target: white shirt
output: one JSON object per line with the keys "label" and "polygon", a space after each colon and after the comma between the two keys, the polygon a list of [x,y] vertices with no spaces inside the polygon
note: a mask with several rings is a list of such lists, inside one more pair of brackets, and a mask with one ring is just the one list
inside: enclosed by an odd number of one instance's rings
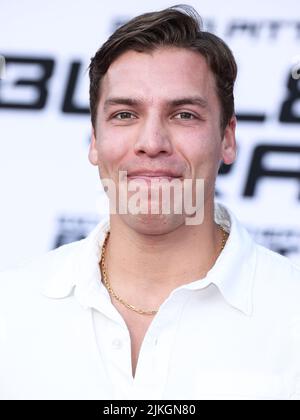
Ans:
{"label": "white shirt", "polygon": [[110,227],[107,220],[99,224],[86,239],[56,249],[30,265],[0,275],[0,399],[237,399],[300,399],[300,270],[286,259],[256,244],[230,211],[217,203],[215,211],[215,220],[231,233],[226,246],[206,278],[192,282],[173,291],[160,308],[147,332],[140,352],[135,378],[132,377],[130,339],[125,322],[112,304],[108,293],[102,282],[98,263],[105,234]]}

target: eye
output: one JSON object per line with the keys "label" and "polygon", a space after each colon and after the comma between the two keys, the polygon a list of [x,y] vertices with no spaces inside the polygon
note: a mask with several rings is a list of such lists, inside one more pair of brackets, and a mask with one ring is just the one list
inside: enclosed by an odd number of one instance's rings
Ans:
{"label": "eye", "polygon": [[178,114],[175,117],[175,119],[188,120],[192,120],[196,118],[196,116],[188,112],[182,112]]}
{"label": "eye", "polygon": [[117,114],[112,118],[114,118],[118,120],[127,120],[135,118],[135,117],[132,113],[128,112],[121,112]]}

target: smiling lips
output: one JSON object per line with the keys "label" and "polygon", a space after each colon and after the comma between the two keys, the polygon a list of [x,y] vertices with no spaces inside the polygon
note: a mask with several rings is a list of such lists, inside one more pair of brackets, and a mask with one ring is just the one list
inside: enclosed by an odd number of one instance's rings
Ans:
{"label": "smiling lips", "polygon": [[143,179],[147,181],[156,180],[167,180],[171,181],[175,178],[180,178],[183,176],[171,171],[164,171],[166,170],[158,171],[149,171],[142,170],[138,171],[134,171],[130,172],[127,176],[127,178],[131,180],[134,179],[138,180],[139,179]]}

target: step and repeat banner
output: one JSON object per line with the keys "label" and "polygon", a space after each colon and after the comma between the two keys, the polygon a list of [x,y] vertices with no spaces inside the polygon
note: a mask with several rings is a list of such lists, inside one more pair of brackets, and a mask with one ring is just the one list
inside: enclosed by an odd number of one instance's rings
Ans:
{"label": "step and repeat banner", "polygon": [[[90,59],[115,28],[136,15],[170,6],[175,3],[155,0],[148,4],[139,1],[57,0],[41,2],[37,0],[0,0],[0,204],[0,270],[20,264],[62,244],[85,237],[109,208],[99,180],[97,169],[90,164],[87,157],[91,131],[88,108],[88,67]],[[229,0],[225,3],[215,0],[196,0],[188,3],[195,7],[203,18],[204,28],[222,37],[232,49],[238,62],[239,72],[235,93],[238,119],[238,154],[236,162],[232,166],[222,167],[217,184],[217,199],[230,207],[249,230],[257,241],[300,264],[300,4],[298,0],[255,0],[244,2]]]}

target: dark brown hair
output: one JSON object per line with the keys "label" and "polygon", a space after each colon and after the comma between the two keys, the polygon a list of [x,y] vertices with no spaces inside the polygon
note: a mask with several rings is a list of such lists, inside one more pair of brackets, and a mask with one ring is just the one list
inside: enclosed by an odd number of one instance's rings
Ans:
{"label": "dark brown hair", "polygon": [[111,64],[122,54],[127,51],[132,50],[139,52],[149,52],[161,47],[170,46],[189,49],[198,52],[205,57],[209,66],[215,77],[217,92],[221,107],[221,129],[224,130],[234,113],[234,99],[233,90],[237,72],[237,66],[233,54],[223,40],[211,33],[202,30],[202,20],[193,7],[185,5],[178,5],[161,11],[144,14],[134,18],[116,30],[96,53],[92,59],[89,67],[90,87],[90,107],[92,124],[95,128],[97,108],[100,92],[101,81]]}

